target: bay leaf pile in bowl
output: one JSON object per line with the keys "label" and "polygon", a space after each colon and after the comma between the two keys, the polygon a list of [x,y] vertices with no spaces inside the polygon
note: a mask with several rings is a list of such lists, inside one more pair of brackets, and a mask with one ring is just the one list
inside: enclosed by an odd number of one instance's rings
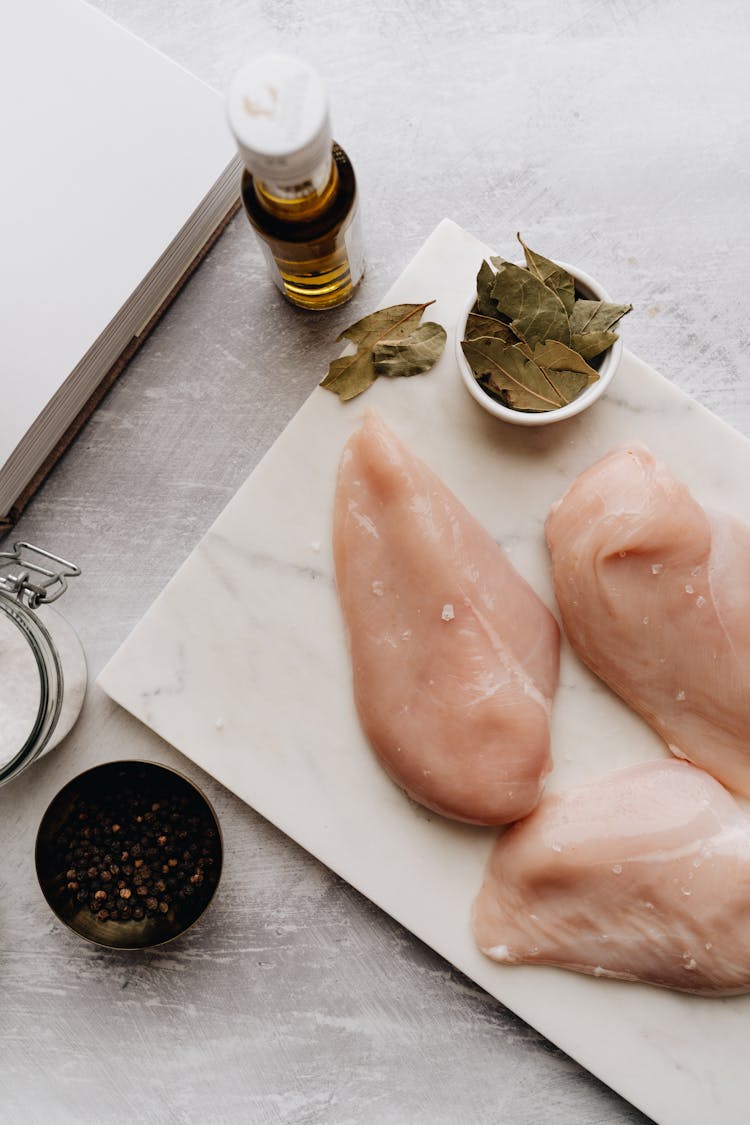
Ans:
{"label": "bay leaf pile in bowl", "polygon": [[477,276],[476,289],[459,324],[457,358],[467,390],[487,411],[515,424],[542,425],[578,414],[601,396],[614,375],[623,348],[615,326],[633,306],[613,303],[597,281],[577,268],[548,259],[527,247],[518,235],[526,258],[525,266],[495,256],[483,262]]}

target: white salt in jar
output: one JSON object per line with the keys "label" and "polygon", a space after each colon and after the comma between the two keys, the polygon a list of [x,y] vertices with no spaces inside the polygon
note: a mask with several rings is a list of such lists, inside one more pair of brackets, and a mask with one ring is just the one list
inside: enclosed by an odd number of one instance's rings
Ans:
{"label": "white salt in jar", "polygon": [[81,644],[71,625],[48,605],[65,593],[68,578],[81,574],[77,566],[26,543],[15,543],[12,552],[0,552],[0,785],[9,781],[34,760],[57,744],[70,731],[81,710],[87,683],[86,661]]}

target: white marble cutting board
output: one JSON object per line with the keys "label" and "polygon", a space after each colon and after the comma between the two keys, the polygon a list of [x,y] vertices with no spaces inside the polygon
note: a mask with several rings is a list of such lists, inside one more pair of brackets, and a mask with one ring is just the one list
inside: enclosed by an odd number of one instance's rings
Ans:
{"label": "white marble cutting board", "polygon": [[[431,374],[407,380],[381,380],[363,396],[344,406],[326,390],[315,391],[101,674],[99,682],[107,693],[483,987],[662,1125],[744,1124],[750,1096],[745,1050],[750,1030],[750,997],[709,1000],[547,968],[498,966],[475,951],[469,929],[469,910],[494,833],[446,821],[415,806],[382,774],[363,739],[352,702],[346,644],[332,577],[331,537],[333,488],[339,453],[367,407],[376,407],[415,453],[423,457],[504,547],[510,558],[550,607],[554,606],[542,529],[547,510],[577,473],[618,441],[640,438],[684,480],[702,502],[725,508],[750,522],[750,443],[627,352],[606,398],[579,418],[536,430],[506,426],[482,412],[461,384],[454,357],[453,329],[487,247],[445,219],[381,302],[437,300],[427,314],[450,330],[445,354]],[[565,643],[553,719],[554,768],[547,789],[554,789],[663,752],[658,738],[579,663]],[[607,285],[606,262],[579,262],[580,266]]]}

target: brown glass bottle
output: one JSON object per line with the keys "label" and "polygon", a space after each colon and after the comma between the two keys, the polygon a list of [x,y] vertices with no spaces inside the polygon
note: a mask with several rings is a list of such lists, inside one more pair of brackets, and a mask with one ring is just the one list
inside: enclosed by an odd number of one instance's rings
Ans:
{"label": "brown glass bottle", "polygon": [[332,146],[330,172],[324,184],[318,189],[309,181],[291,191],[254,177],[246,168],[242,178],[242,198],[247,216],[266,251],[269,267],[282,291],[293,304],[310,309],[322,309],[334,307],[349,299],[362,275],[361,247],[357,223],[357,195],[354,169],[344,150],[334,142]]}

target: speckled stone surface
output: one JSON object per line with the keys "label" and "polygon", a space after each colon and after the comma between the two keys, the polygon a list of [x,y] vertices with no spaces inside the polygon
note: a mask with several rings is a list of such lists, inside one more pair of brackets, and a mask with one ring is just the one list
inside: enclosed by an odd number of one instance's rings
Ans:
{"label": "speckled stone surface", "polygon": [[[82,565],[83,575],[59,606],[81,635],[93,677],[104,665],[323,375],[341,327],[371,309],[444,214],[509,255],[517,228],[544,253],[582,264],[618,298],[637,306],[622,329],[628,348],[750,437],[747,306],[750,277],[750,92],[745,62],[750,41],[750,12],[743,2],[642,2],[473,4],[453,2],[410,5],[215,3],[108,0],[99,7],[220,89],[247,54],[273,45],[305,55],[321,67],[330,88],[335,134],[355,162],[361,186],[369,270],[351,306],[314,318],[287,307],[270,284],[244,218],[237,217],[27,511],[12,537],[39,542]],[[185,760],[123,713],[93,685],[77,727],[61,746],[0,793],[0,912],[2,1121],[108,1124],[126,1118],[147,1123],[355,1123],[554,1122],[562,1125],[644,1121],[640,1115],[194,766],[188,770],[215,802],[228,844],[222,891],[202,923],[172,947],[143,956],[104,953],[82,943],[55,922],[33,876],[33,840],[43,809],[65,780],[93,763],[137,752],[185,769]]]}

